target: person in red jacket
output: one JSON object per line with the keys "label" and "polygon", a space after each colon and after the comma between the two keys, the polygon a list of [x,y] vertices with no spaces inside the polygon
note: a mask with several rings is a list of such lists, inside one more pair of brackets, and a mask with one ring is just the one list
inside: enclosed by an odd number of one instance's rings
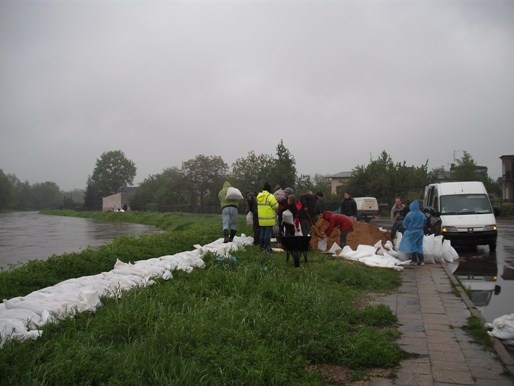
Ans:
{"label": "person in red jacket", "polygon": [[346,244],[346,239],[347,233],[353,229],[352,227],[355,220],[348,217],[348,216],[340,214],[334,214],[329,211],[324,211],[323,216],[324,220],[328,221],[329,225],[325,232],[325,236],[329,236],[335,228],[339,228],[340,232],[340,247],[344,247]]}

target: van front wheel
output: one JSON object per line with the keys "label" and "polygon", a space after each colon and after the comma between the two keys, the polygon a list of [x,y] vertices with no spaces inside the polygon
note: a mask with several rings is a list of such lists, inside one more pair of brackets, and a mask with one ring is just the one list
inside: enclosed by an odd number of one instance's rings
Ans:
{"label": "van front wheel", "polygon": [[495,252],[496,250],[496,242],[492,243],[490,243],[489,246],[490,252]]}

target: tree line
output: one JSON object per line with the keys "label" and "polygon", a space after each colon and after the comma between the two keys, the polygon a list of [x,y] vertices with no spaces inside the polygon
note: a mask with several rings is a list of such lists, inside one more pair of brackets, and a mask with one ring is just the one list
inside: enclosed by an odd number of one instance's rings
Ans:
{"label": "tree line", "polygon": [[[398,196],[407,201],[422,197],[426,185],[436,181],[463,181],[478,180],[483,181],[490,194],[501,196],[501,185],[491,180],[487,174],[481,173],[470,154],[465,152],[448,173],[441,168],[428,171],[427,162],[419,166],[410,166],[403,162],[394,162],[387,152],[383,151],[377,159],[370,159],[369,165],[358,165],[352,169],[352,175],[346,184],[337,188],[336,194],[331,193],[329,182],[323,175],[317,174],[313,176],[298,174],[294,157],[281,140],[276,147],[274,155],[257,154],[253,151],[235,161],[230,167],[220,156],[199,155],[182,163],[182,167],[169,167],[157,174],[149,175],[140,185],[130,201],[131,209],[145,211],[173,211],[214,212],[220,208],[217,195],[225,180],[229,182],[244,194],[248,191],[259,192],[266,181],[273,186],[291,187],[298,196],[308,191],[324,191],[323,207],[331,210],[338,208],[343,192],[348,191],[354,196],[374,196],[381,202],[390,204]],[[121,150],[104,152],[96,161],[92,174],[88,176],[85,191],[73,194],[61,192],[58,186],[52,182],[31,184],[19,181],[13,174],[5,174],[0,168],[0,210],[37,210],[47,208],[68,208],[94,210],[102,210],[102,198],[120,192],[124,186],[131,186],[137,170],[134,162],[126,158]],[[77,204],[77,198],[81,197],[83,192],[83,201]]]}

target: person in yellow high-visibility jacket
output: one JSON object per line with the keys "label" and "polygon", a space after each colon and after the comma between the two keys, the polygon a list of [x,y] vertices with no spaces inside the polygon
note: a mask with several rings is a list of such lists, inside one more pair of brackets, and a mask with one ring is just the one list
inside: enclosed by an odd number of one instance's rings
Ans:
{"label": "person in yellow high-visibility jacket", "polygon": [[276,220],[276,212],[279,205],[274,195],[270,193],[271,189],[271,185],[267,182],[263,185],[263,189],[257,196],[257,200],[258,218],[260,230],[260,245],[261,249],[267,252],[271,252],[270,242],[273,228]]}

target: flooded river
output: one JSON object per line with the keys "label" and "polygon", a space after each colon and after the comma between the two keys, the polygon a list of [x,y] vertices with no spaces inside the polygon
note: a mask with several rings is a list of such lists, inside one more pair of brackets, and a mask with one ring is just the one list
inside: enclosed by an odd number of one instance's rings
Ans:
{"label": "flooded river", "polygon": [[157,227],[130,223],[111,223],[88,219],[71,217],[44,215],[34,212],[12,212],[10,213],[0,213],[0,269],[8,269],[11,265],[37,259],[43,260],[54,254],[60,255],[65,253],[78,252],[89,247],[96,247],[107,243],[120,236],[134,236],[162,232]]}

